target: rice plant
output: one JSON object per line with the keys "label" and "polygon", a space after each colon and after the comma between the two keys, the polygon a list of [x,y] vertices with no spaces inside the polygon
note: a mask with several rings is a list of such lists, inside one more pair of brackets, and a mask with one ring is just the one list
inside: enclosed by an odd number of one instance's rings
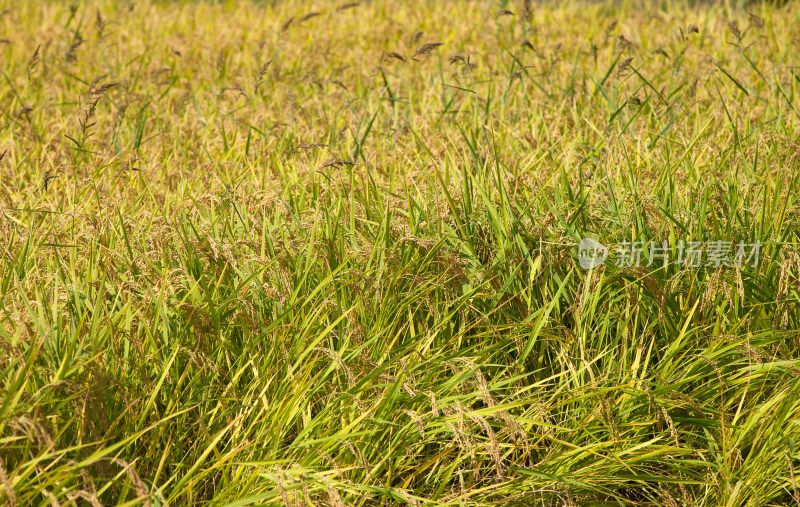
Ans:
{"label": "rice plant", "polygon": [[800,506],[800,249],[800,4],[795,2],[471,1],[251,2],[86,0],[77,3],[0,1],[0,499],[7,505],[231,505],[320,506],[529,505]]}

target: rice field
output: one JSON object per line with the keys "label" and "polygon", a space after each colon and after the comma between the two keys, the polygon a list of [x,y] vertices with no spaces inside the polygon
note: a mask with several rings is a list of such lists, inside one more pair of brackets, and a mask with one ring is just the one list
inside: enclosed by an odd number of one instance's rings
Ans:
{"label": "rice field", "polygon": [[9,506],[197,505],[340,506],[613,505],[617,506],[800,506],[800,53],[800,2],[789,2],[364,0],[359,2],[91,0],[0,3],[0,501]]}

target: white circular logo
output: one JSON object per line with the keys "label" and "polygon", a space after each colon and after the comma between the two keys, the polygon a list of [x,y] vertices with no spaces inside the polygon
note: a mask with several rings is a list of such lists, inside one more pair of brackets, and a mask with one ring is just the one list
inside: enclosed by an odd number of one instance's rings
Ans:
{"label": "white circular logo", "polygon": [[592,269],[598,266],[603,265],[608,256],[608,248],[596,240],[589,238],[584,238],[579,242],[578,255],[578,259],[582,268],[587,269]]}

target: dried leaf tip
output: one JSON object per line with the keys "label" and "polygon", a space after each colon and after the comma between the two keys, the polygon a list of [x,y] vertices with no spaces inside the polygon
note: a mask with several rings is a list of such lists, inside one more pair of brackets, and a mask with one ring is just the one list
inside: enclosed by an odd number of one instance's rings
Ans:
{"label": "dried leaf tip", "polygon": [[449,63],[452,65],[457,64],[466,66],[470,66],[470,58],[469,54],[465,55],[459,53],[454,55],[449,58]]}
{"label": "dried leaf tip", "polygon": [[622,61],[622,63],[621,63],[618,71],[618,75],[622,75],[628,68],[633,60],[633,57],[629,57]]}
{"label": "dried leaf tip", "polygon": [[728,21],[727,25],[730,31],[737,41],[741,41],[741,32],[739,28],[737,23],[734,21]]}
{"label": "dried leaf tip", "polygon": [[396,52],[392,51],[391,51],[384,54],[384,59],[397,59],[403,62],[407,61],[406,60],[403,56]]}
{"label": "dried leaf tip", "polygon": [[255,72],[253,77],[254,79],[254,90],[256,94],[260,86],[263,82],[267,69],[271,63],[271,59],[259,66],[259,67]]}
{"label": "dried leaf tip", "polygon": [[346,165],[352,166],[357,164],[352,161],[339,158],[332,158],[325,162],[321,167],[322,168],[331,167],[335,167],[340,168]]}
{"label": "dried leaf tip", "polygon": [[321,13],[319,12],[310,12],[299,19],[299,22],[303,22],[307,20],[321,15]]}
{"label": "dried leaf tip", "polygon": [[431,52],[444,44],[440,42],[435,42],[431,43],[427,43],[419,47],[415,52],[411,58],[415,58],[418,56],[423,56]]}

